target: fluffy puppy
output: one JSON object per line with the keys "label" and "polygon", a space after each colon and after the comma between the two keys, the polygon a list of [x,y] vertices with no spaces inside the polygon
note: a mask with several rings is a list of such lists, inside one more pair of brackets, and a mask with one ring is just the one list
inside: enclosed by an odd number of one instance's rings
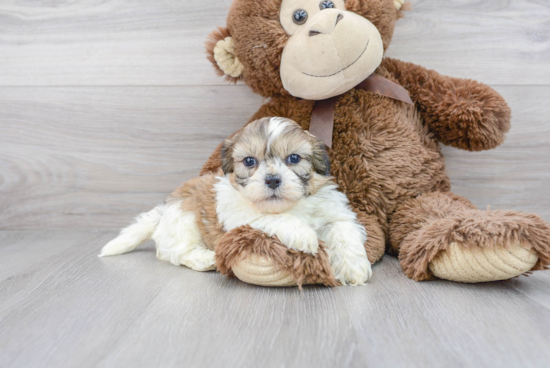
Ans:
{"label": "fluffy puppy", "polygon": [[313,254],[317,253],[320,240],[324,241],[334,275],[343,284],[362,285],[371,277],[371,268],[364,246],[366,239],[365,229],[357,222],[355,213],[349,208],[347,199],[330,179],[330,166],[328,156],[322,143],[291,120],[282,118],[263,118],[248,125],[231,138],[225,141],[222,153],[222,172],[202,176],[188,181],[170,195],[165,204],[139,216],[134,224],[122,230],[119,236],[103,247],[100,256],[116,255],[128,252],[149,239],[153,239],[157,246],[157,257],[177,265],[184,265],[200,272],[215,269],[215,248],[224,233],[243,225],[247,225],[276,237],[290,249]]}

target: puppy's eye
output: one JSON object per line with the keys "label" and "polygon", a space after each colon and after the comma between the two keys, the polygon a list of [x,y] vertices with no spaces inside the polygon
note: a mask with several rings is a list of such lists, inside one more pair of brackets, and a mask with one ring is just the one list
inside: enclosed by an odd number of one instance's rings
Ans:
{"label": "puppy's eye", "polygon": [[251,157],[246,157],[243,161],[244,165],[248,167],[250,167],[255,166],[257,162],[255,158]]}
{"label": "puppy's eye", "polygon": [[304,10],[303,9],[299,9],[295,11],[293,15],[293,20],[295,24],[300,25],[306,23],[308,17],[308,13]]}
{"label": "puppy's eye", "polygon": [[319,5],[320,10],[323,10],[329,8],[334,8],[334,4],[333,2],[329,0],[324,0],[326,1],[322,1]]}
{"label": "puppy's eye", "polygon": [[286,160],[287,164],[296,164],[300,162],[301,161],[301,157],[299,155],[295,154],[290,154],[292,155],[288,156]]}

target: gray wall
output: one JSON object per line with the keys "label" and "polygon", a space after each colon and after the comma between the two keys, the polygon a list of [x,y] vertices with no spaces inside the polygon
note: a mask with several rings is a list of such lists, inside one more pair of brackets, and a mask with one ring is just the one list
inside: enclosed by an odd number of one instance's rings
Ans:
{"label": "gray wall", "polygon": [[[230,86],[215,75],[204,55],[203,42],[210,31],[224,23],[230,0],[181,1],[177,0],[102,0],[69,2],[3,0],[0,4],[0,229],[117,228],[127,223],[136,214],[158,203],[181,182],[196,175],[204,161],[223,138],[244,124],[263,101],[244,85]],[[458,1],[416,0],[408,16],[399,22],[388,55],[423,65],[449,75],[477,79],[494,87],[507,98],[513,110],[513,126],[505,145],[491,151],[472,154],[445,147],[448,169],[455,192],[470,198],[477,206],[537,212],[550,222],[550,3],[542,0],[524,1]]]}

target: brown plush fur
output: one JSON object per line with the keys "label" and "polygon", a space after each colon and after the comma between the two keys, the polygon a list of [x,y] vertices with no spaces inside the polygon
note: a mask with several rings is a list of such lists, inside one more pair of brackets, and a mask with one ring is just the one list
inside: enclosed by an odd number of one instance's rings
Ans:
{"label": "brown plush fur", "polygon": [[[428,262],[452,241],[462,241],[466,247],[479,246],[506,245],[519,240],[530,245],[538,252],[540,259],[534,269],[541,269],[550,263],[550,227],[536,216],[513,212],[494,211],[488,212],[479,211],[465,199],[452,195],[439,142],[470,151],[490,149],[502,143],[510,127],[510,110],[505,100],[493,89],[476,81],[446,77],[417,65],[385,58],[376,73],[399,84],[408,90],[415,105],[411,106],[367,91],[353,89],[338,97],[335,108],[333,147],[329,151],[332,173],[340,189],[348,196],[351,205],[368,232],[366,248],[371,263],[381,258],[387,244],[389,252],[400,252],[401,263],[407,275],[418,280],[429,279]],[[287,117],[299,123],[304,129],[308,129],[314,102],[292,97],[283,89],[279,74],[281,53],[288,37],[279,24],[278,9],[281,0],[234,0],[227,22],[229,31],[236,42],[238,56],[244,66],[244,81],[257,93],[270,98],[250,120],[273,116]],[[378,27],[386,49],[390,43],[395,23],[402,13],[396,12],[392,0],[348,0],[346,8],[364,16]],[[220,146],[203,167],[203,174],[220,168]]]}
{"label": "brown plush fur", "polygon": [[381,68],[385,69],[396,81],[408,90],[417,108],[430,131],[439,142],[458,148],[473,151],[485,150],[494,148],[502,143],[510,127],[511,110],[501,96],[491,88],[476,81],[443,76],[436,72],[413,64],[386,58],[383,63]]}
{"label": "brown plush fur", "polygon": [[217,268],[221,273],[229,276],[233,276],[231,269],[235,263],[247,257],[251,254],[255,254],[268,257],[276,264],[276,269],[282,269],[291,273],[299,287],[303,284],[322,284],[328,286],[336,286],[340,284],[334,277],[332,273],[328,257],[323,243],[321,241],[317,256],[289,249],[280,242],[277,237],[270,238],[265,234],[247,225],[242,227],[237,228],[225,234],[219,243],[216,249],[216,264]]}
{"label": "brown plush fur", "polygon": [[486,247],[503,246],[509,248],[513,243],[532,246],[539,256],[539,260],[532,270],[543,270],[550,262],[550,249],[548,245],[548,235],[550,227],[536,215],[501,210],[493,211],[480,211],[465,198],[449,193],[429,193],[415,199],[411,199],[403,204],[393,217],[391,227],[391,236],[392,246],[399,250],[399,256],[403,269],[407,276],[417,281],[428,280],[434,278],[428,268],[429,264],[440,251],[446,250],[451,243],[458,242],[467,248],[472,247]]}

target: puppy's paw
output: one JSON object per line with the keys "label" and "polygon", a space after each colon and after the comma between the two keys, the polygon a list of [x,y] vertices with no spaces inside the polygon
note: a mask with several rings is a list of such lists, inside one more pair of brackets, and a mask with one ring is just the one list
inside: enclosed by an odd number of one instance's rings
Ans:
{"label": "puppy's paw", "polygon": [[205,249],[195,249],[190,252],[186,254],[179,257],[177,264],[184,265],[196,271],[206,271],[215,270],[215,252],[211,250]]}
{"label": "puppy's paw", "polygon": [[308,226],[301,227],[296,227],[292,228],[284,229],[280,233],[276,234],[280,241],[290,249],[305,252],[303,253],[317,254],[319,248],[319,244],[318,237],[315,231]]}
{"label": "puppy's paw", "polygon": [[371,264],[366,257],[360,256],[361,257],[343,258],[339,257],[331,260],[331,266],[336,279],[344,285],[349,285],[356,286],[363,285],[371,278],[372,274]]}

